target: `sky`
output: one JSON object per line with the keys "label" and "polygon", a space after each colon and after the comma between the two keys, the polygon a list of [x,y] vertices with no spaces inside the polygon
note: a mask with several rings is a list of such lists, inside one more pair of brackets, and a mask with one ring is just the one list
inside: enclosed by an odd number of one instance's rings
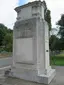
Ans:
{"label": "sky", "polygon": [[[33,0],[0,0],[0,23],[2,23],[9,28],[13,29],[14,24],[16,20],[17,14],[14,9],[16,7],[22,5],[31,1],[35,1]],[[62,13],[63,15],[64,13],[64,0],[45,0],[47,4],[48,9],[51,11],[51,15],[52,25],[53,28],[57,26],[55,25],[58,20],[60,19]]]}

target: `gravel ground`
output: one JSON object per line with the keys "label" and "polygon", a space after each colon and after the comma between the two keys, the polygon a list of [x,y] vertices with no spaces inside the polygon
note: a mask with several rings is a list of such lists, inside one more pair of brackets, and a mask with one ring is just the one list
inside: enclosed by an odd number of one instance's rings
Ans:
{"label": "gravel ground", "polygon": [[[4,79],[6,78],[2,79],[4,78],[0,79],[0,85],[44,85],[46,84],[41,84],[33,82],[27,81],[21,79],[13,78],[8,78]],[[57,66],[53,68],[57,69],[56,70],[56,76],[55,77],[49,85],[64,85],[64,67],[62,66],[63,67]]]}

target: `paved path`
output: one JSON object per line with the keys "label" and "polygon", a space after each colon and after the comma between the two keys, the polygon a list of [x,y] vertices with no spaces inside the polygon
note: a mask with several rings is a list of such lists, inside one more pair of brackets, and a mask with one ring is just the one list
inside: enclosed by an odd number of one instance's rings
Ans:
{"label": "paved path", "polygon": [[9,58],[0,58],[0,68],[8,66],[12,64],[12,57],[7,57]]}
{"label": "paved path", "polygon": [[[46,85],[44,84],[40,84],[33,82],[26,81],[21,79],[11,78],[7,78],[6,80],[5,78],[2,82],[0,79],[0,83],[3,82],[2,85]],[[49,85],[64,85],[64,67],[57,66],[53,68],[57,69],[56,70],[56,76]]]}

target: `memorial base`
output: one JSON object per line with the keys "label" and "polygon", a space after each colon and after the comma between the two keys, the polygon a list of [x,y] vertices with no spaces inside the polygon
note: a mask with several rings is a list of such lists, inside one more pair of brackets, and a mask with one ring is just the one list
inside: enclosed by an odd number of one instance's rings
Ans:
{"label": "memorial base", "polygon": [[38,71],[36,70],[29,69],[25,69],[21,68],[23,69],[19,68],[13,68],[11,71],[12,75],[10,76],[14,77],[26,80],[40,83],[49,84],[54,77],[56,73],[55,70],[56,69],[50,69],[48,73],[47,74],[43,73],[45,74],[38,74]]}

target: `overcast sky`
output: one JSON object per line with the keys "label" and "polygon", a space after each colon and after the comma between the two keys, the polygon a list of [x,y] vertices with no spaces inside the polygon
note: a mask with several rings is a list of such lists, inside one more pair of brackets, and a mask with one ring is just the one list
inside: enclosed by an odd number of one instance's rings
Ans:
{"label": "overcast sky", "polygon": [[50,9],[51,13],[52,22],[52,26],[55,27],[56,22],[60,19],[61,15],[64,14],[64,0],[46,0],[47,4],[47,7]]}
{"label": "overcast sky", "polygon": [[14,10],[15,7],[18,6],[18,0],[0,0],[0,23],[2,23],[8,27],[12,28],[13,24],[16,19],[16,12]]}
{"label": "overcast sky", "polygon": [[[8,27],[11,28],[13,28],[14,23],[16,20],[16,11],[15,13],[14,8],[18,6],[28,2],[28,1],[32,1],[30,0],[0,0],[0,23],[2,23]],[[63,14],[64,12],[64,0],[45,0],[47,3],[47,7],[50,9],[51,13],[52,22],[52,26],[55,27],[56,22],[60,19],[61,14]]]}

